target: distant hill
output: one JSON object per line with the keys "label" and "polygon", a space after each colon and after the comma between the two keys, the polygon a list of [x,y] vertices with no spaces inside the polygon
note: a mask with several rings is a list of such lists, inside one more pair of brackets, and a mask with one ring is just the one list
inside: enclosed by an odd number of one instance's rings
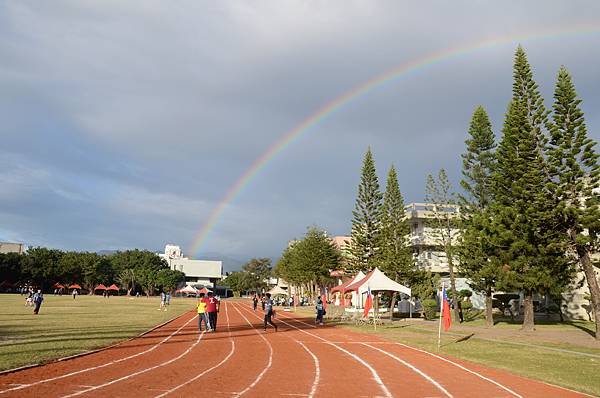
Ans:
{"label": "distant hill", "polygon": [[118,252],[120,250],[100,250],[95,252],[99,255],[110,255]]}

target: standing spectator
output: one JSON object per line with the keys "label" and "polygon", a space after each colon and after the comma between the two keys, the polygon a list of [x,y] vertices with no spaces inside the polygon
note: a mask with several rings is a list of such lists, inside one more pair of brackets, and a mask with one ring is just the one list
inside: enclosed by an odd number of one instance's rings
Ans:
{"label": "standing spectator", "polygon": [[200,293],[198,302],[197,307],[198,315],[199,319],[198,323],[200,333],[202,330],[202,322],[204,322],[206,332],[210,332],[211,331],[210,324],[209,325],[208,315],[206,311],[207,305],[207,300],[205,297],[204,293]]}
{"label": "standing spectator", "polygon": [[276,332],[277,332],[278,328],[276,324],[274,324],[272,320],[273,312],[273,302],[271,299],[271,295],[270,293],[266,293],[266,299],[264,302],[265,306],[264,325],[264,330],[266,331],[267,324],[269,324],[274,327]]}
{"label": "standing spectator", "polygon": [[209,292],[208,295],[206,311],[207,311],[209,320],[210,327],[212,330],[212,332],[216,332],[217,324],[217,312],[218,314],[220,304],[217,298],[215,298],[213,292]]}
{"label": "standing spectator", "polygon": [[43,295],[40,289],[38,289],[38,290],[33,296],[33,303],[35,304],[34,313],[34,314],[38,314],[39,312],[39,310],[43,301],[44,300]]}
{"label": "standing spectator", "polygon": [[256,294],[255,294],[252,300],[253,302],[253,310],[256,311],[257,309],[258,302],[258,298]]}
{"label": "standing spectator", "polygon": [[166,302],[166,297],[165,293],[161,291],[160,298],[160,306],[158,310],[166,310],[165,304]]}
{"label": "standing spectator", "polygon": [[[165,299],[165,303],[167,307],[171,304],[170,303],[171,296],[170,292],[166,292]],[[165,310],[166,312],[166,307]]]}
{"label": "standing spectator", "polygon": [[25,305],[28,306],[33,306],[33,290],[30,289],[27,294],[26,301]]}
{"label": "standing spectator", "polygon": [[325,314],[324,305],[322,300],[321,297],[318,297],[315,308],[316,308],[316,318],[315,323],[317,323],[322,326],[323,324],[323,317]]}
{"label": "standing spectator", "polygon": [[72,293],[73,297],[73,299],[76,299],[76,297],[78,294],[78,293],[77,289],[73,289]]}

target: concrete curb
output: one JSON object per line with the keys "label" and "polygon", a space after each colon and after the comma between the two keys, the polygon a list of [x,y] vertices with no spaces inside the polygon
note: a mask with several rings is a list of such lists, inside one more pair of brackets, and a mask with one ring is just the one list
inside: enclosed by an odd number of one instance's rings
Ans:
{"label": "concrete curb", "polygon": [[111,345],[93,350],[69,356],[51,360],[44,362],[34,364],[26,365],[16,368],[0,371],[0,376],[6,374],[12,373],[28,369],[42,366],[53,363],[65,361],[89,355],[102,351],[117,347],[122,344],[141,337],[182,317],[188,314],[194,310],[190,310],[183,313],[179,315],[153,327],[137,335]]}

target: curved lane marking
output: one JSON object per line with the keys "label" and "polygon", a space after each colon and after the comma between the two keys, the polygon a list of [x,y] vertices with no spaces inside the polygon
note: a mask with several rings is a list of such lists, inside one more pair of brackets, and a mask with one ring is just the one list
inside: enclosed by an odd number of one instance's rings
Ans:
{"label": "curved lane marking", "polygon": [[253,382],[250,385],[240,392],[235,394],[234,397],[239,397],[244,394],[257,385],[267,371],[272,365],[273,351],[272,345],[270,343],[254,326],[234,305],[234,308],[246,321],[253,329],[267,344],[270,350],[268,363],[266,366]]}
{"label": "curved lane marking", "polygon": [[111,361],[100,365],[83,369],[77,371],[54,377],[37,381],[33,383],[18,385],[20,386],[0,391],[0,394],[12,391],[23,389],[42,384],[58,380],[80,374],[112,365],[131,359],[150,352],[154,350],[178,333],[193,320],[198,316],[196,315],[175,331],[153,346],[146,350],[120,359]]}
{"label": "curved lane marking", "polygon": [[[384,383],[374,368],[360,357],[353,353],[324,338],[299,328],[289,323],[284,321],[280,318],[281,322],[298,330],[304,333],[315,337],[332,346],[345,353],[360,363],[368,369],[371,373],[375,382],[376,382],[386,397],[391,398],[393,396]],[[286,318],[294,320],[314,328],[316,327],[307,323],[291,317],[286,316]]]}
{"label": "curved lane marking", "polygon": [[[115,379],[100,385],[95,386],[67,395],[66,395],[61,398],[68,398],[84,394],[88,392],[97,390],[134,377],[139,375],[153,370],[167,365],[176,361],[180,359],[189,353],[193,348],[199,344],[205,333],[204,331],[199,334],[197,340],[181,354],[178,356],[169,360],[148,368],[143,369],[134,373]],[[196,316],[191,319],[195,319],[197,315]]]}
{"label": "curved lane marking", "polygon": [[227,303],[223,303],[225,304],[225,309],[229,339],[231,343],[231,349],[229,353],[222,361],[210,368],[205,370],[194,377],[183,383],[155,397],[156,398],[161,398],[166,396],[203,376],[208,373],[217,368],[221,366],[228,361],[235,351],[235,343],[231,336],[230,321],[228,313],[228,308]]}
{"label": "curved lane marking", "polygon": [[[286,335],[286,336],[302,346],[305,351],[312,357],[315,368],[315,377],[312,385],[311,390],[307,396],[310,398],[313,398],[320,382],[320,364],[317,356],[302,342],[293,337]],[[252,312],[245,307],[241,308],[252,314],[260,320],[261,319],[256,313]],[[301,395],[304,396],[306,395]]]}
{"label": "curved lane marking", "polygon": [[412,347],[405,344],[396,342],[395,344],[401,346],[430,355],[453,365],[467,372],[475,375],[503,389],[518,398],[523,398],[523,397],[511,389],[499,383],[494,380],[482,375],[463,366],[457,363],[435,354],[431,353],[427,351]]}
{"label": "curved lane marking", "polygon": [[432,384],[448,397],[453,398],[453,395],[448,392],[448,391],[432,378],[428,375],[423,372],[419,369],[409,363],[394,355],[371,345],[366,343],[362,343],[360,344],[369,347],[382,353],[392,358],[401,363],[420,375]]}

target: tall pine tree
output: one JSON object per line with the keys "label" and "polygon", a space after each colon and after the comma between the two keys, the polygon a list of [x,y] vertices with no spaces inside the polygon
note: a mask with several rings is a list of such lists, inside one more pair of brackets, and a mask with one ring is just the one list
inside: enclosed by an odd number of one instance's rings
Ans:
{"label": "tall pine tree", "polygon": [[369,147],[364,157],[360,182],[353,215],[351,237],[351,265],[354,271],[362,270],[368,271],[375,267],[378,255],[380,251],[380,225],[382,205],[382,196],[377,178],[375,164],[372,153]]}
{"label": "tall pine tree", "polygon": [[564,285],[571,274],[565,261],[563,239],[555,232],[557,227],[555,217],[556,199],[549,193],[550,173],[545,157],[546,139],[544,132],[547,115],[524,50],[519,46],[515,54],[513,93],[503,128],[503,136],[496,153],[497,162],[493,176],[493,188],[494,202],[491,206],[493,223],[491,244],[500,249],[493,261],[504,265],[501,287],[507,290],[521,290],[524,296],[524,309],[523,330],[534,330],[533,294],[554,290],[560,285]]}
{"label": "tall pine tree", "polygon": [[399,186],[395,168],[392,165],[388,174],[381,214],[381,232],[380,236],[381,248],[379,259],[380,268],[391,278],[401,283],[410,284],[414,263],[412,254],[412,250],[408,241],[410,232],[410,228],[405,215],[404,202]]}
{"label": "tall pine tree", "polygon": [[595,339],[600,341],[600,289],[589,253],[599,250],[600,211],[598,194],[593,194],[593,189],[599,187],[600,169],[598,162],[598,154],[594,151],[595,142],[587,136],[586,126],[583,113],[580,108],[581,101],[577,96],[570,73],[562,66],[559,71],[555,88],[552,120],[549,124],[550,138],[548,157],[554,179],[552,186],[552,195],[561,200],[557,207],[559,218],[562,222],[562,227],[569,240],[570,253],[574,254],[586,278],[590,292],[596,327]]}
{"label": "tall pine tree", "polygon": [[461,273],[468,278],[470,287],[483,294],[486,299],[486,326],[493,327],[492,302],[492,294],[498,278],[499,265],[489,260],[495,253],[495,248],[489,244],[489,239],[486,235],[491,221],[488,208],[492,200],[492,184],[491,175],[494,169],[495,161],[495,141],[490,120],[483,106],[478,106],[473,113],[469,130],[469,137],[466,141],[466,153],[462,155],[463,165],[461,185],[466,194],[459,196],[461,207],[462,220],[461,229],[461,243],[458,247],[460,262],[458,267]]}

